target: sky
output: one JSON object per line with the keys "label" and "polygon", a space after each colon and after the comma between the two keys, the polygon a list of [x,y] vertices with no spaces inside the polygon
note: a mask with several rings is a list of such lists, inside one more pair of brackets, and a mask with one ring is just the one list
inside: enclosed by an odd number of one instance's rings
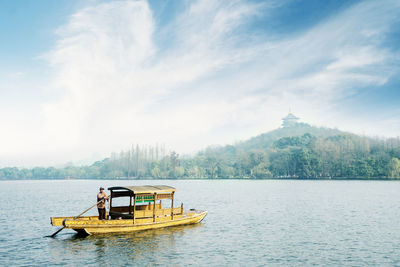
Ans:
{"label": "sky", "polygon": [[92,162],[108,156],[113,152],[129,149],[132,144],[162,145],[181,154],[192,154],[210,145],[231,144],[280,127],[281,120],[290,110],[304,122],[319,126],[330,127],[374,137],[398,137],[400,133],[400,0],[365,1],[273,0],[268,1],[244,0],[221,1],[217,0],[115,1],[87,0],[0,0],[0,167],[59,166],[68,162]]}

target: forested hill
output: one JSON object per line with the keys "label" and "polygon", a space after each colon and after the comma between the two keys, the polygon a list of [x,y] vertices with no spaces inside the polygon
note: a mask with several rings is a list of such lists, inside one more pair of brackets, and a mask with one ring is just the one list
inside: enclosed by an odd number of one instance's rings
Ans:
{"label": "forested hill", "polygon": [[[267,149],[274,145],[274,141],[275,142],[281,138],[290,137],[301,136],[305,134],[310,134],[316,137],[326,137],[338,135],[342,135],[349,134],[336,129],[332,129],[328,128],[312,126],[306,123],[297,123],[289,127],[285,127],[279,128],[269,132],[261,134],[248,140],[243,141],[236,144],[233,146],[237,149],[245,151]],[[227,146],[221,147],[219,148],[224,150],[224,148],[227,152],[232,148],[232,144]]]}
{"label": "forested hill", "polygon": [[304,123],[294,123],[284,127],[268,132],[233,145],[219,146],[211,146],[193,156],[180,156],[175,152],[166,153],[164,148],[145,146],[133,146],[130,150],[112,154],[110,158],[96,162],[89,166],[69,166],[62,168],[36,168],[30,169],[8,168],[0,169],[0,179],[39,179],[92,178],[135,178],[139,179],[188,178],[199,178],[222,179],[230,178],[251,179],[269,178],[320,179],[400,179],[400,142],[399,138],[380,139],[361,136],[332,129],[315,127]]}
{"label": "forested hill", "polygon": [[211,147],[201,152],[194,158],[188,161],[193,162],[197,166],[202,166],[211,177],[286,178],[394,178],[400,177],[400,138],[382,139],[363,137],[333,129],[316,127],[303,123],[296,123],[288,127],[284,127],[252,138],[234,145],[230,145],[222,147]]}

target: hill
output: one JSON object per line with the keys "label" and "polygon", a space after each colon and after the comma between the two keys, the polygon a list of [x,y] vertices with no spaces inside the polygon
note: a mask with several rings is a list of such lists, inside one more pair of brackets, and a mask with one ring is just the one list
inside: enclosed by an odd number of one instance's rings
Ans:
{"label": "hill", "polygon": [[259,150],[263,150],[271,148],[277,140],[287,137],[292,137],[301,136],[305,134],[309,134],[313,136],[323,138],[331,136],[340,135],[352,135],[349,133],[345,132],[335,129],[326,128],[322,127],[317,127],[304,123],[296,123],[288,127],[284,127],[276,129],[237,143],[233,145],[208,147],[208,149],[214,149],[216,153],[219,149],[221,153],[230,153],[235,150],[239,149],[244,151]]}
{"label": "hill", "polygon": [[257,136],[245,141],[241,142],[236,145],[239,148],[249,150],[253,149],[266,148],[270,147],[275,141],[281,138],[288,137],[301,136],[307,133],[319,137],[325,137],[343,134],[347,133],[340,131],[336,129],[332,129],[319,127],[315,127],[305,123],[297,123],[291,127],[287,127],[279,128],[275,130]]}
{"label": "hill", "polygon": [[296,119],[290,123],[283,123],[283,127],[257,136],[233,145],[218,147],[210,147],[199,153],[195,158],[188,160],[205,170],[205,175],[209,177],[252,178],[340,178],[346,179],[395,178],[400,177],[400,143],[399,138],[393,139],[376,139],[357,135],[334,129],[317,127],[304,123],[298,123]]}

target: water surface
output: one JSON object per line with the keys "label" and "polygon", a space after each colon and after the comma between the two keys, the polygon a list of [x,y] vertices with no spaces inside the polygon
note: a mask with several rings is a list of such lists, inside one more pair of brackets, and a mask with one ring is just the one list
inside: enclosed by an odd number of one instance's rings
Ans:
{"label": "water surface", "polygon": [[[390,181],[332,181],[260,180],[256,181],[240,180],[198,180],[138,181],[59,180],[55,181],[0,181],[1,200],[0,205],[0,265],[100,265],[171,265],[176,266],[199,265],[221,266],[225,265],[270,266],[308,266],[312,265],[337,266],[341,265],[352,266],[400,266],[400,182]],[[43,237],[58,229],[50,225],[49,216],[76,215],[94,203],[99,186],[136,185],[143,184],[165,184],[177,187],[176,206],[183,202],[185,209],[193,208],[209,210],[209,214],[202,223],[190,226],[181,226],[126,234],[79,237],[71,230],[64,230],[55,239]],[[97,214],[95,209],[90,214]]]}

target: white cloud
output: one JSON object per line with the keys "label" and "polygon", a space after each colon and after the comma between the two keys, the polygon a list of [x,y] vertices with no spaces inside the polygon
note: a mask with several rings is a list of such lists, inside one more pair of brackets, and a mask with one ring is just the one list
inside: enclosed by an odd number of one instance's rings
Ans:
{"label": "white cloud", "polygon": [[[194,3],[186,13],[176,19],[174,26],[181,25],[179,30],[172,27],[168,30],[175,31],[179,42],[164,55],[156,54],[157,47],[154,41],[154,20],[148,5],[145,1],[124,1],[107,3],[84,9],[71,17],[70,22],[59,30],[60,40],[56,48],[47,56],[56,71],[55,86],[63,93],[61,100],[44,105],[48,129],[56,143],[90,150],[99,149],[104,152],[126,147],[132,142],[149,143],[164,142],[187,152],[207,144],[205,140],[193,147],[193,138],[204,132],[208,133],[221,122],[221,118],[233,110],[234,106],[230,104],[224,108],[224,103],[218,102],[214,103],[190,97],[200,78],[233,62],[233,50],[222,53],[224,37],[248,15],[256,13],[256,6],[246,5],[238,1],[222,8],[222,2],[215,5],[215,1]],[[176,98],[187,97],[189,104],[168,105]],[[198,21],[206,14],[210,15],[203,24]]]}
{"label": "white cloud", "polygon": [[[266,16],[279,5],[256,4],[243,1],[190,1],[187,9],[167,25],[157,24],[147,1],[118,1],[93,5],[83,9],[71,16],[67,24],[58,30],[59,39],[56,46],[46,56],[53,69],[52,83],[46,92],[54,97],[42,105],[45,123],[41,130],[42,134],[41,147],[53,161],[47,158],[46,163],[62,162],[87,157],[94,153],[106,156],[109,152],[129,147],[131,143],[164,143],[180,152],[191,152],[210,144],[233,142],[278,127],[282,118],[291,106],[294,112],[308,121],[329,126],[340,126],[344,115],[335,111],[338,101],[347,96],[354,94],[364,86],[381,86],[393,75],[392,62],[393,52],[381,47],[385,34],[398,17],[399,5],[392,1],[380,2],[368,1],[355,5],[307,30],[277,39],[273,32],[265,32],[265,35],[251,36],[251,29],[246,28],[247,23],[257,16]],[[37,157],[38,162],[46,159]]]}

